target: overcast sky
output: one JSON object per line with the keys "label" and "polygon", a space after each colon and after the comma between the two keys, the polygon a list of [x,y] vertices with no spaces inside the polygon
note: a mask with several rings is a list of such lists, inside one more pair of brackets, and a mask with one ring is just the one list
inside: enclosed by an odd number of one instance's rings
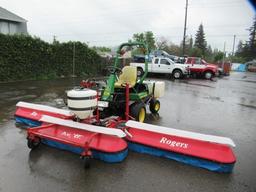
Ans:
{"label": "overcast sky", "polygon": [[[154,33],[156,38],[163,36],[173,43],[181,43],[183,35],[185,4],[185,0],[124,0],[32,0],[1,0],[0,6],[24,18],[28,21],[28,30],[31,35],[35,35],[44,40],[52,42],[54,34],[59,41],[77,40],[89,43],[90,46],[94,45],[103,46],[115,46],[130,39],[134,33],[142,32],[150,30]],[[202,23],[204,27],[207,41],[213,48],[217,48],[223,50],[224,42],[226,42],[226,51],[232,51],[233,36],[237,35],[236,42],[240,40],[248,40],[248,29],[252,24],[253,19],[255,12],[252,6],[245,0],[189,0],[187,31],[187,35],[191,35],[194,37],[200,23]]]}

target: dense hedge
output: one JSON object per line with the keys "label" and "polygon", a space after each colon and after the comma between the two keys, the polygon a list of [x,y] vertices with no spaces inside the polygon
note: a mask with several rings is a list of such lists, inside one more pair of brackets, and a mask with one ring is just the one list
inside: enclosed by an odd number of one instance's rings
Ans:
{"label": "dense hedge", "polygon": [[78,42],[72,42],[60,43],[56,40],[52,44],[45,42],[38,38],[29,36],[19,35],[6,35],[0,34],[0,81],[7,81],[31,79],[44,79],[55,78],[63,76],[71,76],[73,67],[73,47],[75,43],[75,75],[79,76],[84,75],[91,75],[99,73],[102,69],[103,62],[99,55],[95,51],[91,49],[84,43]]}

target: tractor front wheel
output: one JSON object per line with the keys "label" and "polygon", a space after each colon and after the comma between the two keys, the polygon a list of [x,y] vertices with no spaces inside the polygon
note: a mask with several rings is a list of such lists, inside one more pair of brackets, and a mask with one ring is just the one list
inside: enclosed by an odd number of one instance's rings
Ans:
{"label": "tractor front wheel", "polygon": [[155,114],[158,113],[159,109],[160,111],[160,101],[156,99],[152,99],[150,102],[149,108],[150,108],[151,113]]}
{"label": "tractor front wheel", "polygon": [[135,120],[140,122],[144,122],[146,115],[146,109],[144,103],[135,103],[131,105],[130,110],[131,115]]}

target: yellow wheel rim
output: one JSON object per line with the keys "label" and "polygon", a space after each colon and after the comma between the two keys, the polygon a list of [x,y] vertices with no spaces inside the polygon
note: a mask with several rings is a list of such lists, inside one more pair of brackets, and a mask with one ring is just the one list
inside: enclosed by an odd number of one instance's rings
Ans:
{"label": "yellow wheel rim", "polygon": [[141,108],[140,112],[139,113],[139,122],[144,122],[146,113],[145,108]]}
{"label": "yellow wheel rim", "polygon": [[157,103],[155,105],[155,111],[159,111],[160,107],[160,105],[161,104]]}

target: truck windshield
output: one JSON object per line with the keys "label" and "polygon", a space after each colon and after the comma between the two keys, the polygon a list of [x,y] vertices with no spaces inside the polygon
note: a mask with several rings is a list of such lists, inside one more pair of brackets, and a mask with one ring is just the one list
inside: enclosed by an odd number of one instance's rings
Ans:
{"label": "truck windshield", "polygon": [[201,63],[202,61],[202,64],[207,64],[207,62],[206,61],[202,59]]}

